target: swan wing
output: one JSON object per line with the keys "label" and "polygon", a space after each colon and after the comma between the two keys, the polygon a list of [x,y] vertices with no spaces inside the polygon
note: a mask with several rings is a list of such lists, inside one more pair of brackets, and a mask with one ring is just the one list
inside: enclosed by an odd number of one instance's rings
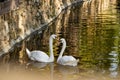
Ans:
{"label": "swan wing", "polygon": [[45,52],[39,51],[32,51],[31,54],[31,59],[32,57],[35,61],[42,62],[46,62],[49,58],[49,57]]}
{"label": "swan wing", "polygon": [[75,61],[76,59],[72,56],[63,56],[62,58],[65,62],[70,61]]}

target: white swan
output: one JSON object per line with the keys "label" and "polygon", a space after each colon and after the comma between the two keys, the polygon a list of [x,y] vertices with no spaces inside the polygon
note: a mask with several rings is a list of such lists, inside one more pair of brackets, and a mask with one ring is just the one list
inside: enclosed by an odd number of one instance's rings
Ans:
{"label": "white swan", "polygon": [[34,61],[43,62],[53,62],[54,60],[53,47],[53,39],[57,38],[56,37],[56,35],[54,34],[50,36],[49,41],[50,57],[44,52],[43,51],[35,50],[30,52],[26,47],[26,51],[27,53],[29,58]]}
{"label": "white swan", "polygon": [[60,39],[60,40],[63,44],[62,49],[57,60],[57,63],[63,65],[73,66],[77,66],[77,65],[79,61],[79,59],[76,60],[73,56],[62,56],[64,51],[66,47],[66,42],[64,38]]}

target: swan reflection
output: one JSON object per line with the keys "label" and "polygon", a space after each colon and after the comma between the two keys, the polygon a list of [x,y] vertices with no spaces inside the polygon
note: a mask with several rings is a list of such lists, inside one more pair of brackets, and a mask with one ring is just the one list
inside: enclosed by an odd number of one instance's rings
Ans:
{"label": "swan reflection", "polygon": [[58,65],[55,67],[55,71],[56,69],[59,74],[60,76],[61,74],[61,80],[74,80],[72,79],[77,80],[78,80],[79,70],[80,69],[76,66],[66,66],[62,65]]}
{"label": "swan reflection", "polygon": [[75,74],[79,73],[79,69],[76,65],[76,67],[70,66],[58,65],[57,64],[56,68],[58,71],[64,75],[65,74]]}
{"label": "swan reflection", "polygon": [[33,67],[38,68],[42,68],[46,67],[48,63],[36,62],[31,62],[26,65],[29,67]]}

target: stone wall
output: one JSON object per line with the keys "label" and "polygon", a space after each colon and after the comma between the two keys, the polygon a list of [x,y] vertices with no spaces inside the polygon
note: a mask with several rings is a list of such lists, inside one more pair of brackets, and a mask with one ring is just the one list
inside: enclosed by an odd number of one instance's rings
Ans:
{"label": "stone wall", "polygon": [[69,6],[73,3],[79,2],[83,0],[6,0],[5,2],[1,2],[0,5],[0,37],[1,35],[0,42],[0,55],[1,55],[7,52],[17,43],[24,39],[32,33],[48,24],[49,23],[57,17],[63,9],[64,9],[68,6]]}

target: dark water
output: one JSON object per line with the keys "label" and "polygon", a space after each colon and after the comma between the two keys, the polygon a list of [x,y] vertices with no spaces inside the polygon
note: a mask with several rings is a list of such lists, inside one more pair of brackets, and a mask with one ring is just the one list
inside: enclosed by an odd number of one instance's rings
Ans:
{"label": "dark water", "polygon": [[[50,35],[54,33],[58,35],[58,40],[61,38],[65,38],[67,42],[67,47],[64,54],[69,55],[75,56],[75,57],[80,59],[79,65],[76,67],[61,66],[55,63],[51,64],[35,63],[30,61],[23,65],[17,64],[19,65],[8,63],[7,63],[1,66],[0,80],[9,80],[17,80],[21,79],[24,80],[40,80],[38,79],[45,80],[120,80],[120,66],[119,62],[120,58],[119,53],[120,55],[120,8],[119,1],[113,0],[106,0],[106,2],[99,0],[94,1],[94,0],[91,2],[80,3],[65,9],[59,16],[55,21],[45,28],[45,30],[36,32],[41,35],[40,36],[36,36],[37,34],[34,35],[30,38],[26,40],[24,44],[30,49],[30,50],[39,49],[44,51],[48,53],[48,40]],[[54,42],[54,53],[56,57],[58,56],[61,49],[61,45],[56,39]],[[20,55],[16,56],[21,60],[23,58],[24,54]],[[8,78],[6,79],[6,75]],[[23,59],[27,60],[26,58]],[[34,38],[35,40],[32,39]],[[18,54],[13,54],[16,55]]]}

